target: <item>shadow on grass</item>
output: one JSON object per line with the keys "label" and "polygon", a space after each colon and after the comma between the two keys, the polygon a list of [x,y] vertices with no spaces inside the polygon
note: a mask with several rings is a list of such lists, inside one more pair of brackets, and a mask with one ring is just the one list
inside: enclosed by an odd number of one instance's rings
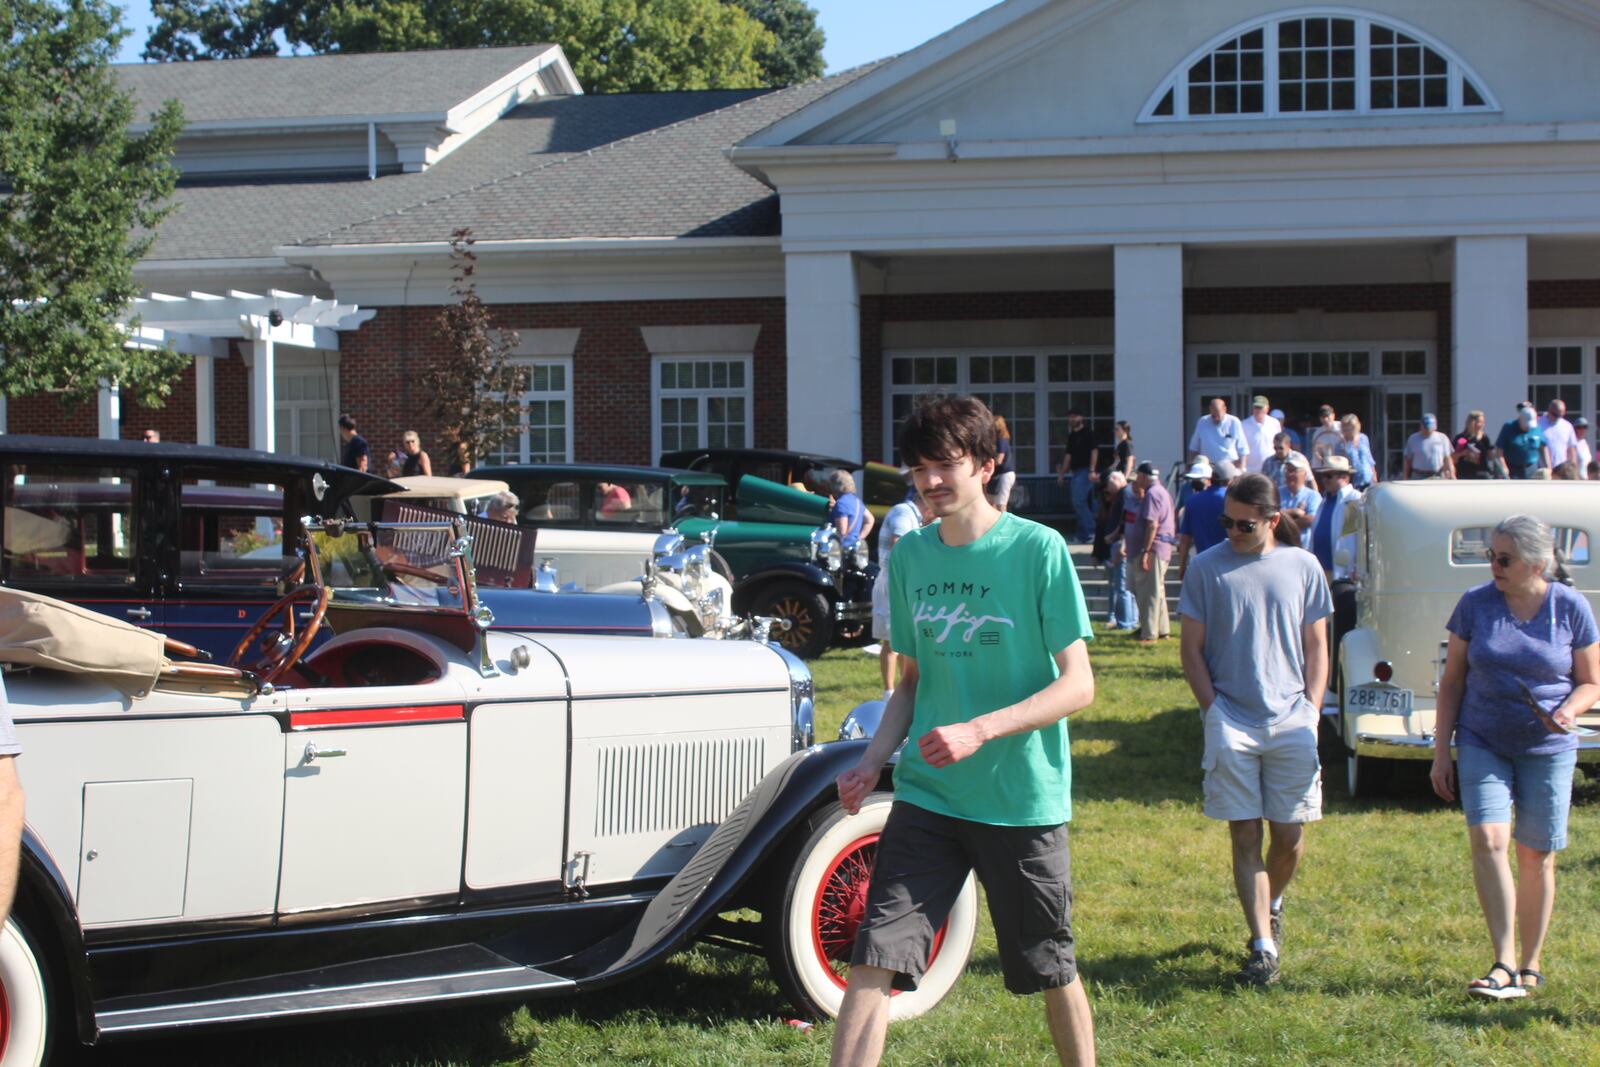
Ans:
{"label": "shadow on grass", "polygon": [[676,956],[641,979],[591,993],[525,1001],[526,1016],[516,1001],[413,1009],[397,1014],[359,1016],[323,1023],[293,1023],[279,1027],[112,1044],[85,1051],[78,1063],[95,1067],[119,1065],[227,1064],[231,1067],[376,1067],[380,1065],[444,1063],[472,1067],[524,1061],[542,1045],[540,1030],[569,1020],[594,1029],[630,1019],[654,1027],[681,1024],[706,1029],[786,1019],[795,1013],[771,981],[762,958],[729,950],[704,947]]}
{"label": "shadow on grass", "polygon": [[1123,799],[1145,802],[1176,800],[1199,803],[1202,797],[1200,759],[1202,744],[1200,719],[1192,707],[1168,709],[1136,720],[1091,717],[1073,720],[1070,731],[1075,750],[1072,759],[1074,799],[1097,801]]}
{"label": "shadow on grass", "polygon": [[1519,1001],[1470,1003],[1460,1008],[1431,1012],[1427,1015],[1432,1021],[1469,1030],[1489,1029],[1511,1031],[1521,1030],[1537,1024],[1546,1024],[1567,1027],[1587,1021],[1581,1016],[1576,1016],[1550,1005],[1541,1005],[1535,1000],[1524,999]]}

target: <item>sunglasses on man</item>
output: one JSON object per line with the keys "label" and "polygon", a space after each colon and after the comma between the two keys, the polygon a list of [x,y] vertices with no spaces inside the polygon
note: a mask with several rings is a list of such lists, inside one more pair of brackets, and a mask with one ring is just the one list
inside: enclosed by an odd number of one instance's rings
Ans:
{"label": "sunglasses on man", "polygon": [[1230,531],[1237,527],[1241,533],[1248,534],[1252,533],[1266,520],[1237,520],[1225,515],[1218,517],[1218,522],[1225,531]]}

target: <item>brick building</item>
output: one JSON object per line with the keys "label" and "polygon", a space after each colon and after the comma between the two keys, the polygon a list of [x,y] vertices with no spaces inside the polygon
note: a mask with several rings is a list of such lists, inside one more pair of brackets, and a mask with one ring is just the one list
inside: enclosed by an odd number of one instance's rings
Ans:
{"label": "brick building", "polygon": [[10,429],[133,435],[149,423],[173,437],[327,452],[337,411],[352,410],[376,448],[392,447],[406,426],[430,434],[416,373],[441,353],[432,322],[447,298],[450,231],[468,225],[480,243],[479,289],[535,370],[527,430],[506,446],[508,458],[646,461],[664,449],[706,440],[801,447],[870,459],[889,455],[893,420],[917,392],[938,384],[980,392],[1012,422],[1021,472],[1043,476],[1057,457],[1066,409],[1078,406],[1107,438],[1111,418],[1131,419],[1139,454],[1170,463],[1213,394],[1239,407],[1259,392],[1302,422],[1324,401],[1358,414],[1390,465],[1424,410],[1450,428],[1477,407],[1496,425],[1519,398],[1563,396],[1574,413],[1600,414],[1600,6],[1592,0],[1376,0],[1367,7],[1276,5],[1258,0],[1008,0],[905,55],[788,90],[584,96],[555,47],[119,67],[143,102],[180,96],[192,121],[179,150],[186,177],[140,276],[151,293],[216,295],[149,303],[151,335],[195,347],[197,366],[162,413],[120,410],[113,396],[76,413],[47,398],[12,399],[5,416]]}

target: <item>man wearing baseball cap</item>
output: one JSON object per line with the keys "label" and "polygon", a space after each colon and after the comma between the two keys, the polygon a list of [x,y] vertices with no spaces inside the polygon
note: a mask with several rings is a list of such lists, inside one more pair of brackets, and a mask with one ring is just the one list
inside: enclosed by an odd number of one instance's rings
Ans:
{"label": "man wearing baseball cap", "polygon": [[1454,479],[1455,475],[1451,447],[1448,438],[1438,430],[1437,418],[1432,412],[1422,415],[1420,430],[1408,438],[1404,451],[1403,476],[1406,480],[1436,478]]}
{"label": "man wearing baseball cap", "polygon": [[1270,403],[1265,395],[1256,395],[1252,401],[1251,416],[1243,420],[1243,431],[1249,451],[1241,458],[1242,473],[1260,471],[1264,459],[1271,454],[1274,439],[1283,428],[1279,420],[1269,413]]}
{"label": "man wearing baseball cap", "polygon": [[1129,580],[1139,611],[1139,644],[1151,644],[1170,636],[1170,621],[1165,592],[1166,573],[1175,545],[1175,512],[1171,497],[1161,484],[1157,464],[1147,461],[1138,465],[1136,482],[1140,496],[1139,506],[1133,521],[1126,525],[1124,536],[1129,567]]}
{"label": "man wearing baseball cap", "polygon": [[1542,432],[1536,424],[1536,413],[1531,406],[1519,404],[1516,417],[1504,424],[1495,443],[1496,457],[1506,469],[1506,476],[1512,479],[1531,479],[1540,467],[1548,467],[1550,463],[1549,451]]}
{"label": "man wearing baseball cap", "polygon": [[[1222,514],[1227,487],[1238,477],[1237,466],[1227,461],[1223,461],[1210,468],[1208,487],[1195,493],[1184,508],[1178,529],[1177,556],[1178,575],[1180,583],[1186,571],[1191,548],[1196,555],[1226,540],[1226,535],[1219,520]],[[1195,476],[1192,468],[1189,476]]]}

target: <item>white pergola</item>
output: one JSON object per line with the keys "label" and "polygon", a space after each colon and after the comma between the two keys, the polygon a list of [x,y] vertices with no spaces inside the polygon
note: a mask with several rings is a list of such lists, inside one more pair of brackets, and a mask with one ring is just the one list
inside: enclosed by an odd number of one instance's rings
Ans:
{"label": "white pergola", "polygon": [[[202,445],[215,443],[214,359],[228,357],[230,340],[249,341],[242,355],[251,372],[249,417],[251,447],[271,451],[275,441],[275,348],[279,345],[331,351],[339,350],[339,334],[369,321],[377,312],[333,300],[273,289],[263,295],[230,289],[226,294],[191,292],[182,296],[159,293],[135,300],[124,321],[128,322],[128,347],[168,348],[194,357],[196,397],[196,441]],[[120,400],[115,383],[101,387],[99,410],[99,437],[120,437]]]}

